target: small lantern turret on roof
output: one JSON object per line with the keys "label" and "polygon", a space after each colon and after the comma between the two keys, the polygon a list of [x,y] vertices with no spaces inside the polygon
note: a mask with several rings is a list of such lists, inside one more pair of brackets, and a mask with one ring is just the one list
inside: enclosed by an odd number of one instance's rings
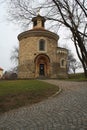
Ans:
{"label": "small lantern turret on roof", "polygon": [[37,16],[32,19],[33,23],[33,28],[44,28],[44,26],[46,19],[38,14]]}

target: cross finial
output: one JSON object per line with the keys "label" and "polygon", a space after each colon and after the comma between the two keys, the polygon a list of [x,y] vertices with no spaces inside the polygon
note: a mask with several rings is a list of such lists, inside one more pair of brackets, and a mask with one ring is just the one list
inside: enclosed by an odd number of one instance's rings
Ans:
{"label": "cross finial", "polygon": [[39,7],[37,11],[37,14],[40,15],[40,11],[42,7]]}

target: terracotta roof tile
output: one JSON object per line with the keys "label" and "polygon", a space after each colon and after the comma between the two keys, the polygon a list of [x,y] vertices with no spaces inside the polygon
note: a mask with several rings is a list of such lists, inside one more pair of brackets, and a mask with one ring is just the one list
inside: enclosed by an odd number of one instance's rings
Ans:
{"label": "terracotta roof tile", "polygon": [[4,70],[1,68],[0,66],[0,70]]}
{"label": "terracotta roof tile", "polygon": [[28,31],[37,30],[47,30],[43,28],[34,28]]}

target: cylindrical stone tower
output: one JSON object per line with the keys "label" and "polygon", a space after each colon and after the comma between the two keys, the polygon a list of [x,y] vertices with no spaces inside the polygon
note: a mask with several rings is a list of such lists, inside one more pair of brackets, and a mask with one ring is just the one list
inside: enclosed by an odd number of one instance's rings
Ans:
{"label": "cylindrical stone tower", "polygon": [[[59,61],[58,60],[58,56],[63,58],[63,56],[66,62],[67,53],[67,52],[68,51],[64,50],[65,53],[61,55],[57,53],[58,49],[60,50],[57,46],[57,42],[59,38],[60,37],[56,34],[47,30],[46,31],[44,26],[45,22],[45,18],[39,15],[38,16],[33,18],[32,20],[33,24],[33,29],[24,32],[18,35],[19,45],[19,61],[18,74],[18,78],[37,78],[42,77],[53,78],[57,78],[58,76],[58,72],[60,68],[61,67],[57,65],[61,62]],[[65,68],[62,69],[62,72],[64,69],[64,73],[66,76],[66,66],[65,64]]]}

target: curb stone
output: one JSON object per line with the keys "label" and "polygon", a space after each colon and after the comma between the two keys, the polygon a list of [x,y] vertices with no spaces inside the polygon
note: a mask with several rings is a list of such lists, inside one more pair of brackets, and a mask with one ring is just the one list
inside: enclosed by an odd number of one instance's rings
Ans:
{"label": "curb stone", "polygon": [[59,88],[59,90],[54,94],[50,97],[49,98],[58,96],[63,90],[64,89]]}

